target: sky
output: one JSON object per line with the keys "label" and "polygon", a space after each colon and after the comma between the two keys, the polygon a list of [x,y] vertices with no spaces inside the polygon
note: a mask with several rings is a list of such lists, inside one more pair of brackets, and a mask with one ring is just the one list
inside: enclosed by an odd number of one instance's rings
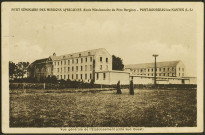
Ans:
{"label": "sky", "polygon": [[[9,60],[15,62],[24,61],[33,62],[34,60],[48,57],[55,52],[57,55],[61,55],[99,48],[105,48],[111,55],[115,55],[122,58],[124,64],[133,64],[154,62],[153,54],[158,54],[157,61],[171,61],[180,60],[185,64],[188,76],[196,76],[197,44],[196,12],[116,12],[104,12],[106,11],[98,12],[25,12],[11,12],[9,19],[9,33],[13,36],[9,41]],[[113,4],[105,4],[100,7],[113,7]],[[75,5],[74,7],[90,7],[87,5]],[[47,7],[58,6],[53,4],[45,6]],[[123,8],[122,4],[117,6],[122,8]],[[30,7],[35,7],[35,3],[34,5],[30,5]],[[129,5],[128,9],[134,5]],[[66,7],[70,7],[68,4]]]}

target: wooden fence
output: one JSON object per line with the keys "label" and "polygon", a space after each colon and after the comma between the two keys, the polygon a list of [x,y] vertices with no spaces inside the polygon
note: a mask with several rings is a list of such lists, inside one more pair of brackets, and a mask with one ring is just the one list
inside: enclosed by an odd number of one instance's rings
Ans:
{"label": "wooden fence", "polygon": [[[56,84],[50,83],[10,83],[9,85],[9,89],[63,89],[70,88],[81,89],[98,88],[102,89],[105,88],[116,88],[116,85],[112,85],[94,84],[78,84],[60,83],[54,83]],[[134,84],[134,88],[137,89],[172,89],[180,90],[189,89],[197,89],[197,85],[193,84],[158,84],[154,86],[155,85],[139,84]],[[129,89],[129,85],[120,85],[121,89]]]}

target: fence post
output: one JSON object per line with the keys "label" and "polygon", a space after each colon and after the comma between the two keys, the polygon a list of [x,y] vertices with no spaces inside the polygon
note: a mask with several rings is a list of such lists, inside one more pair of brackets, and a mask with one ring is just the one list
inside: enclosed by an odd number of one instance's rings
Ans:
{"label": "fence post", "polygon": [[45,89],[45,82],[44,84],[44,91]]}
{"label": "fence post", "polygon": [[26,93],[26,89],[24,89],[24,82],[23,84],[23,93]]}

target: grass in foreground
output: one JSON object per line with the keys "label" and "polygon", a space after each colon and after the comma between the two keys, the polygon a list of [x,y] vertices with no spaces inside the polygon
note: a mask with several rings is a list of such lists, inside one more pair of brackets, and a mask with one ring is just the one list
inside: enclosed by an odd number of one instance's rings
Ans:
{"label": "grass in foreground", "polygon": [[115,95],[116,91],[109,91],[93,93],[81,93],[83,92],[75,93],[56,93],[55,91],[48,93],[35,92],[27,93],[15,93],[15,90],[10,90],[10,126],[13,127],[80,127],[189,127],[196,126],[196,118],[197,114],[196,109],[196,90],[135,90],[135,95],[129,95],[127,88],[126,90],[122,90],[123,95]]}

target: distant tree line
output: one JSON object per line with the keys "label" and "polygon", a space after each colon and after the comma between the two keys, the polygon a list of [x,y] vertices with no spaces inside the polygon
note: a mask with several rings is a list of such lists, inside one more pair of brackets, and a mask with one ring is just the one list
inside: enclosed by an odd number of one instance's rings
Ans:
{"label": "distant tree line", "polygon": [[21,79],[25,77],[27,73],[27,70],[29,66],[29,62],[18,62],[17,64],[11,61],[9,61],[9,78],[13,80],[14,79],[21,78]]}

